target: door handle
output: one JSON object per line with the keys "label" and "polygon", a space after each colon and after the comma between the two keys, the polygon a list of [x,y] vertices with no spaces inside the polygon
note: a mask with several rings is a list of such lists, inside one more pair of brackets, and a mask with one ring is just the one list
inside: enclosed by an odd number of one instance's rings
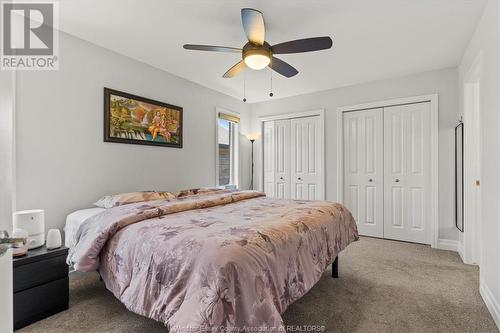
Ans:
{"label": "door handle", "polygon": [[302,181],[302,178],[300,177],[296,178],[300,181]]}
{"label": "door handle", "polygon": [[399,179],[395,179],[396,184],[397,183],[401,181]]}
{"label": "door handle", "polygon": [[282,177],[278,178],[281,180],[284,180],[284,178]]}
{"label": "door handle", "polygon": [[373,178],[372,180],[370,177],[369,182],[373,182]]}

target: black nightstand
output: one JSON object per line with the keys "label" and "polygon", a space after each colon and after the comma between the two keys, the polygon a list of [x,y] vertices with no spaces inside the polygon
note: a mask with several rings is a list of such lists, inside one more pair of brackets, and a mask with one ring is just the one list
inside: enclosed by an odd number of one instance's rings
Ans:
{"label": "black nightstand", "polygon": [[30,250],[26,256],[17,258],[13,258],[13,288],[14,294],[13,298],[14,312],[14,329],[18,329],[62,311],[68,309],[69,295],[69,281],[68,277],[69,269],[66,263],[66,258],[68,254],[68,248],[64,247],[52,250],[48,250],[45,246],[37,249]]}

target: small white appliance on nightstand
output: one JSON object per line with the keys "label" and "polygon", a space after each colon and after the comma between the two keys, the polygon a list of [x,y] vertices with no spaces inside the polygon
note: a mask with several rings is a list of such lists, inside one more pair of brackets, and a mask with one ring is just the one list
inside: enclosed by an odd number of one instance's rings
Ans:
{"label": "small white appliance on nightstand", "polygon": [[46,246],[48,250],[51,250],[59,248],[62,246],[62,239],[61,234],[59,229],[50,229],[47,234]]}
{"label": "small white appliance on nightstand", "polygon": [[28,233],[28,245],[29,250],[43,246],[45,242],[45,231],[44,210],[38,209],[32,210],[18,211],[13,213],[13,227],[26,230]]}

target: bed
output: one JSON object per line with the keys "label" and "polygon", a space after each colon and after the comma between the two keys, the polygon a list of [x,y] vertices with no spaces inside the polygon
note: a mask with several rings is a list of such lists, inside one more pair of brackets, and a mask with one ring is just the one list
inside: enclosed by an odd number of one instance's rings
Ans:
{"label": "bed", "polygon": [[79,228],[85,221],[91,217],[100,213],[107,210],[105,208],[97,207],[82,209],[71,213],[67,216],[65,225],[64,229],[65,239],[65,246],[70,249],[74,247],[77,241],[76,236],[77,232]]}
{"label": "bed", "polygon": [[201,194],[191,194],[169,199],[134,203],[94,212],[77,226],[69,252],[68,261],[77,270],[84,272],[98,270],[107,288],[131,311],[164,323],[173,332],[232,331],[285,331],[281,315],[289,305],[304,295],[321,277],[329,265],[333,264],[335,273],[338,254],[347,246],[358,239],[356,224],[350,212],[342,204],[320,201],[301,201],[272,199],[257,191],[215,191]]}

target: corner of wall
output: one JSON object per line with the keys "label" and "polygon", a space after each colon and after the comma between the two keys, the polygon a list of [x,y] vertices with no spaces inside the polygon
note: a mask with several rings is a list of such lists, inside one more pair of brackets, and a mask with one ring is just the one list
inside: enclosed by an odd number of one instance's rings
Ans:
{"label": "corner of wall", "polygon": [[500,305],[497,301],[493,295],[493,294],[486,283],[483,279],[481,279],[480,284],[480,293],[484,301],[494,320],[499,330],[500,330]]}

